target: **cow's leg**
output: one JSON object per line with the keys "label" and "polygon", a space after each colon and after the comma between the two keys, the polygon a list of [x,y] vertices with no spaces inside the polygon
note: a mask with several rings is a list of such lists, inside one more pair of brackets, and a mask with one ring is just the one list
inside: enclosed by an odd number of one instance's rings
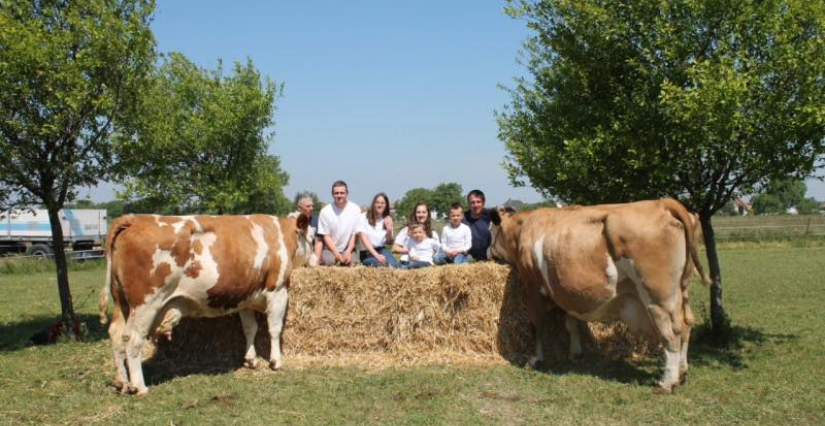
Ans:
{"label": "cow's leg", "polygon": [[[670,392],[673,388],[679,384],[679,365],[681,354],[681,345],[682,341],[681,334],[683,324],[675,324],[672,313],[667,312],[662,306],[656,305],[652,305],[647,308],[658,332],[664,351],[664,358],[663,375],[658,384],[661,391],[666,392]],[[681,321],[681,314],[678,319]]]}
{"label": "cow's leg", "polygon": [[533,327],[535,338],[535,352],[533,356],[528,359],[528,365],[532,368],[540,368],[544,360],[544,343],[546,323],[546,309],[544,297],[539,292],[535,286],[525,283],[524,301],[526,306],[529,320]]}
{"label": "cow's leg", "polygon": [[566,314],[565,319],[565,326],[569,334],[570,338],[569,359],[572,360],[578,359],[582,353],[582,347],[579,326],[579,320],[569,314]]}
{"label": "cow's leg", "polygon": [[288,303],[288,289],[283,286],[267,294],[267,321],[269,330],[271,350],[270,351],[270,368],[274,370],[280,369],[282,365],[280,339],[287,307]]}
{"label": "cow's leg", "polygon": [[113,310],[112,317],[108,330],[108,332],[112,346],[115,366],[115,379],[113,385],[117,390],[125,393],[128,389],[128,374],[126,366],[127,355],[125,343],[123,339],[123,333],[126,321],[124,318],[119,304],[115,300],[115,306]]}
{"label": "cow's leg", "polygon": [[682,307],[684,311],[684,327],[681,334],[681,343],[679,369],[679,384],[684,383],[688,372],[688,361],[687,356],[688,352],[688,348],[692,327],[694,323],[694,317],[691,308],[690,308],[686,290],[683,292]]}
{"label": "cow's leg", "polygon": [[256,334],[258,329],[258,325],[253,310],[243,310],[239,312],[241,320],[246,344],[246,348],[244,360],[244,366],[253,369],[257,368],[258,362],[254,342]]}
{"label": "cow's leg", "polygon": [[126,323],[125,332],[122,339],[126,347],[127,361],[130,379],[130,391],[140,395],[148,393],[148,389],[145,384],[142,369],[142,349],[151,331],[158,313],[158,309],[150,305],[145,305],[132,311],[130,316]]}

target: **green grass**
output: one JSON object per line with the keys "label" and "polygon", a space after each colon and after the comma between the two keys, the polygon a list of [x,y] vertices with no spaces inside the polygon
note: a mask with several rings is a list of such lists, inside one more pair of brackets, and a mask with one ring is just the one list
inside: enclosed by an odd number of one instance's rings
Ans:
{"label": "green grass", "polygon": [[825,424],[825,390],[818,374],[825,369],[825,332],[822,327],[823,279],[825,248],[774,248],[725,250],[720,253],[723,270],[725,303],[733,325],[731,344],[719,347],[706,340],[707,290],[694,283],[692,299],[699,323],[691,348],[691,371],[687,383],[670,396],[656,395],[650,390],[659,373],[657,359],[606,360],[597,354],[588,354],[582,362],[552,364],[549,372],[538,372],[516,366],[434,366],[371,371],[354,368],[288,368],[279,373],[244,370],[176,376],[156,371],[149,377],[150,393],[147,397],[125,397],[115,394],[109,384],[113,373],[108,340],[96,321],[97,293],[103,281],[103,269],[70,272],[76,308],[89,327],[87,341],[35,347],[24,344],[30,335],[54,321],[59,311],[54,273],[0,274],[0,424],[176,424],[308,425],[317,424],[525,424]]}

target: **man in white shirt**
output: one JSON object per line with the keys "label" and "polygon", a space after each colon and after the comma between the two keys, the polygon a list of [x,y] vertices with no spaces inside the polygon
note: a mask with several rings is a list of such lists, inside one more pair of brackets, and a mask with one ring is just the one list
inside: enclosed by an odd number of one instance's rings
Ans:
{"label": "man in white shirt", "polygon": [[321,264],[330,266],[335,265],[352,266],[354,262],[353,251],[355,247],[355,238],[356,226],[361,211],[359,206],[353,202],[348,201],[348,188],[346,183],[340,180],[333,183],[332,187],[333,203],[326,206],[320,212],[318,224],[318,235],[322,237],[324,247],[321,257]]}
{"label": "man in white shirt", "polygon": [[470,229],[466,224],[462,223],[463,217],[463,209],[460,203],[453,203],[450,208],[449,215],[450,223],[443,227],[441,238],[441,250],[435,255],[434,260],[435,264],[441,264],[450,263],[459,264],[468,263],[471,259],[466,255],[472,246],[472,234]]}

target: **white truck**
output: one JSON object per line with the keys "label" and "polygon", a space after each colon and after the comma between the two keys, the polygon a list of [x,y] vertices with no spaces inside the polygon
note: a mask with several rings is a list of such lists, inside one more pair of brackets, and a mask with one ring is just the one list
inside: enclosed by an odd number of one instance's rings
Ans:
{"label": "white truck", "polygon": [[[50,256],[54,254],[52,247],[52,235],[47,209],[17,209],[8,211],[0,212],[0,255],[11,253],[25,253],[29,255]],[[108,228],[107,215],[106,210],[92,209],[62,209],[59,213],[65,244],[78,254],[88,252],[79,257],[98,257],[100,253],[89,252],[97,246],[101,246],[105,240]]]}

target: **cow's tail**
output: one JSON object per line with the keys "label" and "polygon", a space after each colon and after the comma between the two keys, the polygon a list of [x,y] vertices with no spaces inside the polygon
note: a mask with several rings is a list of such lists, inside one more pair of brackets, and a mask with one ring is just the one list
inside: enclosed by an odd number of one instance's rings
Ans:
{"label": "cow's tail", "polygon": [[123,231],[131,226],[134,216],[132,215],[125,215],[115,220],[108,232],[105,247],[107,263],[106,278],[105,283],[100,292],[99,301],[99,315],[100,323],[104,325],[108,323],[108,307],[109,297],[112,293],[113,273],[112,264],[116,237]]}
{"label": "cow's tail", "polygon": [[699,274],[703,285],[708,286],[712,283],[711,279],[707,276],[701,263],[697,252],[696,229],[698,222],[694,218],[681,203],[673,199],[665,199],[664,201],[669,212],[682,223],[685,233],[686,243],[690,258],[685,265],[685,270],[682,277],[681,284],[682,289],[686,289],[692,277],[692,270],[694,267]]}

